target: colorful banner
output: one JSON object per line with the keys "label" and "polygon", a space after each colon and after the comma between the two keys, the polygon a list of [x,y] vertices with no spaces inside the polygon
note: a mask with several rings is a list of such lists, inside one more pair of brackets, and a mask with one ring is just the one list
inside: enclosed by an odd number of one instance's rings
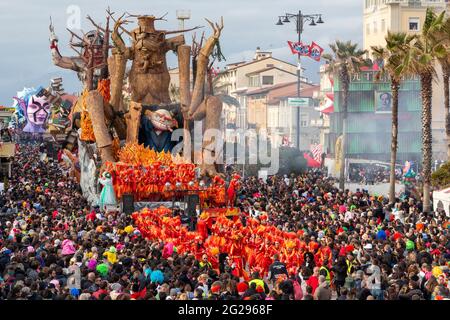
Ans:
{"label": "colorful banner", "polygon": [[324,49],[320,47],[317,43],[313,42],[309,45],[305,44],[301,42],[294,42],[288,41],[288,44],[293,54],[299,54],[302,56],[307,56],[317,61],[320,61]]}
{"label": "colorful banner", "polygon": [[321,59],[322,54],[324,50],[324,49],[320,47],[317,43],[313,42],[312,43],[310,47],[310,57],[315,60],[319,62]]}
{"label": "colorful banner", "polygon": [[209,209],[204,209],[202,213],[202,218],[207,218],[205,217],[214,218],[220,216],[237,216],[241,213],[240,212],[239,208],[207,208]]}
{"label": "colorful banner", "polygon": [[306,45],[301,42],[296,42],[294,43],[290,41],[288,41],[288,43],[290,47],[293,54],[299,54],[302,56],[310,56],[310,46],[308,45]]}

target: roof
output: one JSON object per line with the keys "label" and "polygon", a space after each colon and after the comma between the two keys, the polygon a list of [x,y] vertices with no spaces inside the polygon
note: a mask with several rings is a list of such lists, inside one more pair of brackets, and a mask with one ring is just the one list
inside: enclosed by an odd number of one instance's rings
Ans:
{"label": "roof", "polygon": [[[297,82],[296,82],[283,87],[276,88],[269,93],[269,97],[268,104],[276,104],[280,101],[286,98],[293,97],[297,97]],[[303,97],[313,98],[315,92],[320,91],[320,86],[316,85],[306,84],[306,86],[304,85],[300,92],[300,96]]]}
{"label": "roof", "polygon": [[232,70],[236,68],[242,67],[245,66],[258,62],[263,61],[268,59],[272,59],[288,64],[296,67],[295,65],[285,61],[272,57],[265,57],[267,58],[258,59],[260,60],[255,60],[242,64],[229,68],[227,71]]}
{"label": "roof", "polygon": [[266,92],[279,88],[295,84],[297,84],[297,81],[293,82],[291,82],[283,83],[258,89],[252,91],[248,91],[247,94],[248,95],[258,94]]}
{"label": "roof", "polygon": [[246,61],[240,61],[238,62],[226,64],[226,66],[237,65],[246,63]]}
{"label": "roof", "polygon": [[[258,94],[267,93],[268,99],[268,104],[276,104],[281,100],[285,98],[297,96],[297,81],[293,82],[284,83],[251,91],[245,95],[253,95]],[[307,97],[312,98],[315,92],[320,90],[320,85],[313,85],[302,81],[301,93],[301,97]]]}
{"label": "roof", "polygon": [[296,76],[296,74],[280,68],[272,66],[273,67],[268,67],[261,69],[245,74],[247,76],[255,74],[257,74],[273,69],[277,69],[286,73],[288,73]]}

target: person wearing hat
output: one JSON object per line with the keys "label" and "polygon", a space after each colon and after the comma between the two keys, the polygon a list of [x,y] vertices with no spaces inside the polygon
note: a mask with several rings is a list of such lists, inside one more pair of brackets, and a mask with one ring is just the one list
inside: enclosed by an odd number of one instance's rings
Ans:
{"label": "person wearing hat", "polygon": [[242,297],[248,289],[249,287],[247,283],[245,282],[241,282],[237,284],[236,288],[239,296]]}
{"label": "person wearing hat", "polygon": [[171,288],[169,294],[166,299],[167,300],[177,300],[178,293],[177,289],[173,288]]}
{"label": "person wearing hat", "polygon": [[116,250],[117,249],[113,246],[111,246],[107,252],[106,250],[103,254],[104,257],[106,257],[108,262],[112,265],[113,265],[118,262]]}
{"label": "person wearing hat", "polygon": [[105,279],[108,274],[109,270],[109,268],[108,264],[104,263],[102,263],[96,266],[96,270],[101,277]]}
{"label": "person wearing hat", "polygon": [[320,275],[318,279],[319,284],[314,294],[313,293],[315,300],[331,300],[332,294],[332,292],[329,284],[326,280],[326,278],[322,275]]}
{"label": "person wearing hat", "polygon": [[415,246],[414,242],[410,239],[409,238],[406,242],[406,250],[412,252],[410,251],[414,251],[415,247]]}
{"label": "person wearing hat", "polygon": [[210,290],[210,299],[212,295],[215,301],[216,300],[217,300],[221,292],[222,286],[222,282],[218,281],[214,281],[216,282],[212,283]]}
{"label": "person wearing hat", "polygon": [[117,300],[117,298],[122,292],[122,286],[118,283],[114,283],[110,285],[110,291],[109,295],[111,296],[111,300]]}
{"label": "person wearing hat", "polygon": [[270,292],[270,289],[266,282],[260,278],[260,275],[258,271],[256,271],[252,273],[251,279],[249,282],[249,286],[250,288],[252,284],[255,284],[256,289],[257,288],[259,287],[263,289],[263,293],[264,291],[266,295],[267,294]]}

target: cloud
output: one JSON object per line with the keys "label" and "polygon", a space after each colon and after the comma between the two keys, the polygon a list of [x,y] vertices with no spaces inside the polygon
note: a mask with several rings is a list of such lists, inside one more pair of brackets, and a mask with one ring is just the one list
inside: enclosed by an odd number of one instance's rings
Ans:
{"label": "cloud", "polygon": [[[92,27],[85,18],[89,13],[96,21],[105,22],[105,9],[109,6],[117,15],[126,11],[135,14],[152,14],[160,16],[168,11],[167,20],[158,22],[157,27],[167,30],[179,29],[175,11],[188,8],[191,12],[191,19],[186,22],[186,26],[203,25],[206,36],[212,32],[203,18],[207,17],[217,22],[223,15],[225,27],[221,39],[221,46],[228,63],[239,60],[243,57],[247,60],[253,58],[254,51],[258,46],[265,50],[272,50],[275,57],[295,63],[295,56],[290,54],[286,41],[295,40],[297,36],[294,23],[279,26],[275,25],[279,15],[286,13],[297,13],[300,7],[304,14],[322,13],[325,24],[315,27],[305,25],[304,40],[309,42],[314,40],[327,50],[327,44],[338,38],[343,40],[362,41],[362,24],[363,0],[342,0],[338,1],[322,0],[309,1],[287,0],[191,0],[154,0],[150,1],[134,0],[60,0],[56,1],[46,0],[34,1],[24,0],[0,1],[0,10],[3,14],[0,23],[0,31],[2,38],[2,58],[0,62],[1,77],[0,82],[0,104],[9,104],[12,95],[24,86],[48,85],[50,77],[59,76],[64,77],[64,87],[69,91],[80,90],[80,85],[76,74],[53,66],[51,61],[48,38],[49,15],[51,15],[59,38],[61,50],[64,55],[74,54],[68,46],[69,35],[66,29],[68,16],[66,11],[69,5],[80,6],[81,29],[88,32]],[[309,59],[303,59],[306,69],[306,75],[316,82],[319,64]],[[171,53],[168,57],[168,66],[175,66],[177,60]],[[185,35],[187,43],[191,42],[192,32]]]}

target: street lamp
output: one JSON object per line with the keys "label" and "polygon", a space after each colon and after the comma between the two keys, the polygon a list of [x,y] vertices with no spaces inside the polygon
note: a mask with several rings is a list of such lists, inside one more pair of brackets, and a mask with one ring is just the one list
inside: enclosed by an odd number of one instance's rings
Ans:
{"label": "street lamp", "polygon": [[[301,42],[301,35],[303,31],[304,26],[304,22],[308,21],[312,22],[308,25],[313,26],[324,23],[322,19],[322,14],[315,14],[305,15],[300,11],[296,14],[287,13],[284,15],[279,17],[279,19],[276,25],[283,25],[283,23],[289,23],[292,18],[296,20],[296,30],[298,34],[298,42]],[[297,55],[298,68],[297,69],[297,95],[299,99],[300,97],[301,72],[301,57],[299,52]],[[297,118],[297,146],[300,150],[300,107],[298,107]]]}

